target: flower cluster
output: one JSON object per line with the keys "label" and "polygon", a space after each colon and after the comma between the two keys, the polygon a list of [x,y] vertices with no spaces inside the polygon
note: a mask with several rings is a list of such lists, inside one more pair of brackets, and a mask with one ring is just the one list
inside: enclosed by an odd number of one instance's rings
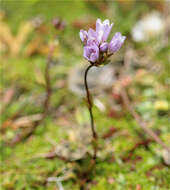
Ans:
{"label": "flower cluster", "polygon": [[124,41],[126,37],[121,35],[121,33],[119,32],[115,33],[115,34],[109,44],[107,41],[108,37],[111,31],[113,24],[114,23],[110,24],[109,20],[104,20],[103,22],[99,19],[97,19],[96,24],[96,31],[90,28],[88,31],[88,32],[84,30],[80,30],[80,38],[82,41],[84,45],[84,52],[83,54],[85,58],[86,59],[92,64],[96,65],[97,66],[101,64],[105,64],[107,62],[107,58],[111,56],[111,55],[119,50],[124,42]]}

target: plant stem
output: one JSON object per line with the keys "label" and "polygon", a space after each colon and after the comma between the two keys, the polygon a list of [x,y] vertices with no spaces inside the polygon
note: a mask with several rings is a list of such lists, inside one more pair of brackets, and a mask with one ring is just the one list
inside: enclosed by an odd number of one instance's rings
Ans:
{"label": "plant stem", "polygon": [[85,72],[84,79],[84,81],[86,93],[87,100],[89,113],[90,114],[91,128],[92,132],[93,142],[92,141],[94,152],[93,159],[96,160],[97,152],[97,134],[95,130],[94,123],[93,113],[92,110],[93,104],[91,98],[90,92],[88,87],[87,78],[88,72],[94,65],[93,66],[92,64],[88,66]]}

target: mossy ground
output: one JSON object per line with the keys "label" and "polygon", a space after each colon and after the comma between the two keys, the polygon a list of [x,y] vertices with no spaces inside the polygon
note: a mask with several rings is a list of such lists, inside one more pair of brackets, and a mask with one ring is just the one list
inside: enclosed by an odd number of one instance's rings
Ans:
{"label": "mossy ground", "polygon": [[[67,21],[67,26],[65,32],[58,34],[59,44],[59,49],[56,54],[56,62],[51,67],[51,74],[53,90],[51,101],[51,112],[44,121],[38,126],[33,135],[26,140],[17,144],[16,146],[10,147],[4,144],[6,140],[10,141],[19,130],[24,132],[24,128],[17,128],[9,124],[1,134],[1,147],[0,151],[1,161],[0,165],[1,179],[1,189],[4,190],[41,190],[45,189],[52,190],[59,188],[52,182],[47,183],[47,178],[59,176],[70,175],[62,184],[65,190],[78,190],[79,186],[76,182],[76,177],[72,169],[74,165],[67,163],[56,158],[52,159],[45,159],[40,156],[49,152],[54,149],[54,145],[62,144],[62,139],[68,140],[71,138],[68,133],[64,125],[68,127],[72,125],[78,126],[89,125],[88,113],[83,98],[76,96],[68,89],[67,82],[67,77],[70,70],[73,66],[83,61],[81,49],[78,34],[79,29],[73,27],[73,21],[78,23],[80,19],[89,13],[89,18],[97,19],[95,17],[105,18],[107,13],[101,11],[105,3],[100,2],[68,1],[48,2],[35,1],[31,0],[26,2],[16,2],[4,1],[0,2],[3,10],[7,11],[7,18],[5,21],[10,27],[14,34],[17,33],[18,26],[23,22],[40,14],[44,16],[50,28],[49,20],[55,16],[59,16]],[[162,157],[162,150],[161,146],[154,142],[149,143],[148,148],[144,146],[140,146],[135,149],[130,159],[123,161],[123,158],[129,155],[129,151],[133,148],[135,144],[141,140],[137,132],[142,130],[127,111],[124,111],[123,116],[119,117],[113,116],[108,116],[110,107],[108,105],[106,111],[102,112],[96,107],[94,107],[94,116],[98,134],[101,136],[109,131],[111,127],[116,128],[117,132],[107,139],[100,138],[99,143],[99,157],[97,160],[96,169],[92,176],[92,181],[88,184],[88,188],[92,190],[166,190],[170,189],[170,172],[169,167],[164,164]],[[22,48],[21,55],[14,57],[2,55],[0,70],[1,76],[1,82],[0,86],[2,93],[12,87],[15,91],[14,96],[1,115],[1,124],[10,119],[15,113],[19,113],[19,117],[40,113],[42,110],[42,104],[37,101],[44,92],[44,77],[43,75],[46,63],[46,56],[42,55],[36,55],[29,57],[23,55]],[[168,101],[170,96],[165,83],[168,79],[169,75],[168,56],[168,46],[158,50],[152,57],[153,60],[159,61],[163,68],[161,74],[150,73],[146,75],[151,77],[154,82],[143,86],[136,86],[134,83],[134,88],[136,95],[132,93],[137,104],[136,108],[143,118],[150,122],[152,128],[159,131],[160,138],[167,144],[169,143],[168,110],[161,111],[156,109],[154,105],[155,101],[164,100]],[[141,14],[147,13],[151,9],[144,1],[135,5],[134,11],[121,10],[118,3],[115,2],[108,5],[113,7],[115,26],[115,31],[119,30],[124,34],[128,36],[133,25]],[[102,102],[107,105],[109,104],[110,93],[102,97]],[[47,41],[51,41],[55,30],[50,29],[50,34],[44,37]],[[147,42],[145,44],[135,45],[137,50],[150,46]],[[112,18],[112,14],[107,17],[111,18]],[[91,150],[90,144],[88,149]],[[152,43],[160,43],[158,41]]]}

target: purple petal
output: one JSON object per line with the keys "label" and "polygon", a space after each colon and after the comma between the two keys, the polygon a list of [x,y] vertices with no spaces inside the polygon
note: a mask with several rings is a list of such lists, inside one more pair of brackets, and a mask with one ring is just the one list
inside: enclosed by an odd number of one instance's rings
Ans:
{"label": "purple petal", "polygon": [[95,38],[96,38],[96,32],[92,29],[90,28],[88,31],[88,37]]}
{"label": "purple petal", "polygon": [[121,47],[123,45],[124,41],[126,38],[125,36],[122,36],[120,32],[117,32],[114,36],[109,44],[108,48],[110,53],[114,53],[118,51]]}
{"label": "purple petal", "polygon": [[97,19],[96,24],[96,31],[98,34],[99,30],[101,30],[102,26],[102,23],[100,19]]}
{"label": "purple petal", "polygon": [[86,59],[91,62],[96,62],[98,60],[99,56],[99,50],[98,46],[94,44],[94,45],[89,46],[85,46],[84,49],[84,51],[83,55],[85,58]]}
{"label": "purple petal", "polygon": [[112,28],[113,24],[112,23],[109,27],[109,25],[105,25],[104,28],[104,33],[102,39],[102,41],[106,41],[107,40]]}
{"label": "purple petal", "polygon": [[96,62],[98,58],[98,55],[96,53],[92,53],[90,57],[90,61],[92,62]]}
{"label": "purple petal", "polygon": [[84,42],[86,42],[88,37],[88,35],[87,31],[83,30],[80,30],[80,33],[79,33],[81,41]]}
{"label": "purple petal", "polygon": [[113,24],[110,24],[109,20],[108,19],[103,21],[102,23],[100,19],[97,19],[96,24],[96,29],[97,39],[99,43],[106,41],[111,31]]}
{"label": "purple petal", "polygon": [[99,44],[97,39],[97,35],[95,31],[94,30],[90,28],[88,31],[88,36],[87,45],[91,45],[95,44],[98,45]]}
{"label": "purple petal", "polygon": [[87,59],[89,59],[91,52],[91,50],[89,46],[85,46],[84,49],[83,56]]}
{"label": "purple petal", "polygon": [[100,46],[100,51],[102,52],[106,52],[108,48],[108,43],[107,42],[103,42]]}
{"label": "purple petal", "polygon": [[110,21],[107,19],[103,21],[103,24],[106,25],[110,25]]}

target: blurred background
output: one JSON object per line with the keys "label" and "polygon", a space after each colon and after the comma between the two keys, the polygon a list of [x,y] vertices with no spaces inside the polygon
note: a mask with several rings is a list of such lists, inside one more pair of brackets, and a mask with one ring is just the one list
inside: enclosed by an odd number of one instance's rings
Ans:
{"label": "blurred background", "polygon": [[[97,131],[100,138],[99,143],[100,149],[95,173],[87,184],[86,189],[93,190],[169,190],[170,174],[168,167],[170,157],[166,151],[140,128],[140,125],[129,111],[120,90],[125,89],[131,104],[140,118],[146,122],[148,128],[152,129],[165,144],[170,144],[169,112],[169,104],[170,95],[169,90],[170,80],[169,75],[170,45],[169,41],[170,29],[170,1],[160,0],[102,0],[98,1],[90,0],[52,0],[48,1],[44,0],[0,0],[0,120],[1,124],[0,133],[0,160],[1,190],[40,190],[44,189],[51,190],[78,190],[80,181],[76,176],[76,172],[72,163],[66,163],[58,159],[56,155],[73,160],[79,160],[92,151],[90,144],[91,138],[88,109],[85,100],[83,78],[84,71],[88,64],[83,57],[83,46],[79,37],[79,29],[95,28],[96,18],[107,19],[115,23],[110,36],[111,38],[117,30],[127,37],[125,43],[119,52],[112,56],[109,65],[91,70],[89,74],[89,84],[94,100],[94,115]],[[62,186],[58,186],[50,177],[62,177]]]}

